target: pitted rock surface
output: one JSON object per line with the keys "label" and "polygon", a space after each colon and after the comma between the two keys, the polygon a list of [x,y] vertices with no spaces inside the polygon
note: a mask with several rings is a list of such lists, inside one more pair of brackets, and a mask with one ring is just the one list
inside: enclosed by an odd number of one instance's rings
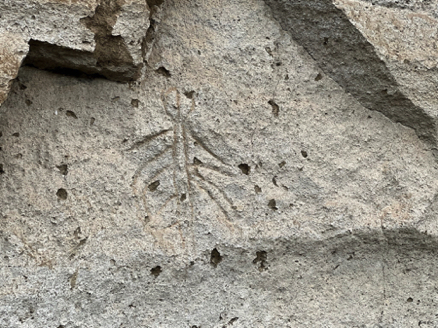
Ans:
{"label": "pitted rock surface", "polygon": [[[104,16],[95,2],[43,2],[43,6],[78,8],[83,24],[75,27],[90,39],[90,49],[76,51],[106,55],[103,32],[132,41],[144,38],[140,61],[145,62],[136,81],[121,83],[65,66],[62,70],[36,65],[32,52],[18,72],[8,75],[13,84],[0,112],[0,327],[405,327],[436,327],[438,172],[435,150],[435,116],[432,89],[427,89],[434,77],[434,55],[425,39],[412,37],[416,28],[432,33],[430,27],[413,18],[414,23],[389,37],[390,23],[412,18],[415,10],[376,5],[363,1],[202,0],[147,1],[151,16],[136,30],[135,23],[143,19],[147,2],[118,3],[117,16]],[[38,56],[56,56],[48,47],[40,46]],[[411,70],[416,59],[422,73]],[[7,22],[1,29],[18,28]],[[48,42],[43,33],[37,42]],[[124,55],[117,64],[124,68]]]}

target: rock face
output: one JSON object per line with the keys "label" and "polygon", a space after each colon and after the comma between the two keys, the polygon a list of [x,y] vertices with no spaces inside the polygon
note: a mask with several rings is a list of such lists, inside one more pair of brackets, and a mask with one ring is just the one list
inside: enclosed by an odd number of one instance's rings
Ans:
{"label": "rock face", "polygon": [[83,1],[7,0],[0,3],[0,33],[9,32],[21,34],[23,38],[29,42],[30,51],[25,63],[42,69],[59,70],[76,70],[89,74],[99,74],[107,78],[118,81],[127,81],[139,79],[143,65],[144,41],[149,25],[149,8],[145,0],[89,0]]}
{"label": "rock face", "polygon": [[[375,4],[396,5],[393,1],[329,0],[313,0],[307,1],[291,0],[266,0],[267,4],[271,7],[274,15],[297,42],[305,48],[323,70],[364,106],[381,112],[391,119],[414,129],[420,138],[436,147],[437,138],[436,115],[437,103],[435,99],[436,90],[437,37],[435,26],[437,21],[433,13],[389,8]],[[423,6],[412,4],[408,7],[413,10]]]}
{"label": "rock face", "polygon": [[[417,2],[404,8],[365,1],[177,0],[140,2],[37,2],[43,8],[53,8],[53,17],[32,25],[33,1],[0,4],[31,16],[26,24],[10,11],[2,11],[2,30],[29,36],[4,48],[17,59],[1,62],[14,63],[5,83],[13,79],[30,42],[30,52],[0,110],[0,327],[414,327],[436,327],[436,319],[437,257],[438,166],[435,158],[434,55],[429,39],[436,37],[422,17],[435,20],[433,11]],[[48,28],[50,22],[69,23],[64,37]],[[128,57],[145,65],[139,71],[127,69]],[[141,72],[137,80],[120,84],[120,77],[134,77]],[[413,31],[423,31],[423,37],[413,37]],[[391,36],[391,26],[401,26]],[[409,26],[397,22],[412,19]],[[76,71],[107,76],[80,74]],[[94,64],[100,60],[108,66]]]}
{"label": "rock face", "polygon": [[24,58],[28,52],[28,44],[22,39],[20,35],[9,33],[5,33],[0,35],[0,104],[5,101],[9,92],[12,80],[16,78],[20,67]]}

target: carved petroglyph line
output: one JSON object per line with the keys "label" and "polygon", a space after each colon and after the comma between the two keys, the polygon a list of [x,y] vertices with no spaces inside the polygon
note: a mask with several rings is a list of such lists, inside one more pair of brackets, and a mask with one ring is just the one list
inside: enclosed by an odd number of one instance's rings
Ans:
{"label": "carved petroglyph line", "polygon": [[[166,145],[164,149],[142,163],[133,176],[132,188],[135,195],[141,198],[143,210],[147,216],[147,222],[145,226],[154,237],[157,244],[166,248],[173,249],[175,244],[179,243],[185,247],[187,238],[194,240],[193,225],[195,219],[194,204],[197,190],[205,194],[219,210],[216,220],[232,232],[237,230],[232,219],[235,215],[233,202],[221,188],[209,177],[202,174],[199,170],[204,170],[219,177],[232,177],[236,175],[231,167],[219,156],[199,137],[195,136],[187,123],[190,115],[195,109],[195,100],[193,96],[188,100],[182,101],[180,92],[174,87],[162,93],[161,98],[165,112],[173,124],[172,129],[165,129],[145,137],[133,144],[128,150],[147,151],[152,141],[160,143],[169,143],[170,139],[162,136],[167,136],[171,137],[171,143]],[[209,158],[220,163],[202,162],[194,156],[189,147],[190,143],[197,144],[196,150],[205,155],[200,158]],[[150,171],[151,166],[155,166],[154,174]],[[147,177],[148,173],[152,177]]]}

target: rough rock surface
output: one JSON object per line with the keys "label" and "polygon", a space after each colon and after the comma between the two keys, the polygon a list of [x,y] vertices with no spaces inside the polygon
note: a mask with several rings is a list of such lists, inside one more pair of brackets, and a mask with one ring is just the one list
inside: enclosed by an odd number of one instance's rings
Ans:
{"label": "rough rock surface", "polygon": [[[327,0],[265,0],[273,12],[274,16],[299,44],[303,46],[317,62],[321,69],[325,72],[367,108],[379,111],[395,121],[415,129],[419,137],[435,148],[437,142],[436,99],[435,95],[437,91],[436,70],[437,56],[436,51],[438,36],[435,28],[437,21],[435,16],[436,2],[427,1],[431,6],[422,6],[417,2],[407,1],[409,9],[396,9],[392,7],[405,7],[397,1]],[[422,7],[430,11],[421,11]]]}
{"label": "rough rock surface", "polygon": [[24,58],[28,52],[28,45],[19,34],[6,33],[4,34],[0,34],[0,106],[5,101],[9,92],[12,82],[17,76],[20,67]]}
{"label": "rough rock surface", "polygon": [[[137,82],[119,83],[104,78],[43,70],[23,65],[0,112],[0,327],[362,327],[437,327],[438,165],[432,148],[435,121],[423,102],[432,101],[413,85],[411,90],[399,81],[408,81],[408,64],[387,54],[359,23],[373,21],[356,15],[351,6],[365,6],[360,15],[371,15],[362,1],[312,2],[297,15],[298,1],[244,0],[171,0],[149,4],[155,19],[144,24],[145,44],[146,63]],[[371,10],[408,15],[407,9],[380,7]],[[424,75],[410,76],[433,78],[433,63]],[[115,24],[113,30],[131,29]],[[326,22],[323,31],[316,21]]]}
{"label": "rough rock surface", "polygon": [[0,35],[5,32],[11,32],[20,34],[30,43],[30,52],[25,63],[44,69],[59,70],[72,69],[81,71],[88,74],[99,74],[116,81],[124,81],[135,80],[140,76],[143,65],[143,44],[149,24],[149,8],[145,0],[5,0],[0,3]]}

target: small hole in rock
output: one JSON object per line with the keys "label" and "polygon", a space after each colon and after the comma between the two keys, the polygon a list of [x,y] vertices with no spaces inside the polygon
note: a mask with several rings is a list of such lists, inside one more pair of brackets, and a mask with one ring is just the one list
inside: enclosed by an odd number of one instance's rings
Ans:
{"label": "small hole in rock", "polygon": [[231,325],[240,318],[237,317],[235,317],[231,319],[228,323],[228,325]]}
{"label": "small hole in rock", "polygon": [[181,195],[180,199],[181,201],[185,201],[187,197],[185,193]]}
{"label": "small hole in rock", "polygon": [[187,98],[192,99],[193,99],[193,97],[195,93],[195,91],[191,90],[193,91],[185,92],[184,93],[184,94]]}
{"label": "small hole in rock", "polygon": [[273,210],[278,210],[278,208],[276,206],[276,201],[275,199],[271,199],[268,203],[268,207]]}
{"label": "small hole in rock", "polygon": [[202,163],[198,158],[194,157],[193,162],[193,164],[197,165],[201,165]]}
{"label": "small hole in rock", "polygon": [[248,164],[242,164],[238,165],[238,167],[241,171],[243,174],[248,175],[249,175],[250,171],[250,168]]}
{"label": "small hole in rock", "polygon": [[278,185],[276,179],[278,177],[274,176],[272,179],[273,184],[278,187]]}
{"label": "small hole in rock", "polygon": [[5,172],[3,169],[3,164],[0,164],[0,174],[4,174]]}
{"label": "small hole in rock", "polygon": [[166,78],[170,78],[171,76],[170,72],[164,67],[160,67],[155,71],[161,75],[165,76]]}
{"label": "small hole in rock", "polygon": [[410,302],[408,303],[413,302],[413,298],[410,297],[407,299],[407,302]]}
{"label": "small hole in rock", "polygon": [[66,116],[71,117],[75,119],[77,119],[77,117],[75,113],[73,111],[67,110],[66,112]]}
{"label": "small hole in rock", "polygon": [[64,164],[57,166],[57,167],[61,174],[65,176],[66,174],[67,176],[68,170],[68,166],[65,164]]}
{"label": "small hole in rock", "polygon": [[307,158],[308,157],[308,153],[304,150],[301,150],[301,155],[305,158]]}
{"label": "small hole in rock", "polygon": [[154,182],[149,185],[148,188],[150,191],[154,191],[157,190],[158,186],[160,185],[160,181],[158,180]]}
{"label": "small hole in rock", "polygon": [[153,276],[158,277],[162,271],[162,268],[159,266],[157,266],[155,267],[150,270],[152,275],[155,275]]}
{"label": "small hole in rock", "polygon": [[285,160],[284,162],[283,160],[282,162],[278,164],[280,168],[284,167],[286,164]]}
{"label": "small hole in rock", "polygon": [[131,101],[131,105],[134,107],[138,108],[139,106],[140,101],[137,99],[132,99]]}
{"label": "small hole in rock", "polygon": [[323,77],[319,72],[318,74],[315,78],[315,81],[320,81]]}
{"label": "small hole in rock", "polygon": [[17,131],[16,133],[13,133],[12,136],[17,137],[21,136],[20,135]]}
{"label": "small hole in rock", "polygon": [[255,264],[259,263],[259,271],[263,271],[268,268],[266,267],[267,263],[267,252],[265,251],[257,251],[256,253],[256,257],[253,261],[254,265]]}
{"label": "small hole in rock", "polygon": [[282,63],[281,62],[277,62],[276,65],[277,67],[282,65]]}
{"label": "small hole in rock", "polygon": [[255,185],[254,188],[255,192],[258,193],[262,192],[262,189],[257,185]]}
{"label": "small hole in rock", "polygon": [[222,257],[218,250],[215,248],[214,248],[211,253],[210,262],[214,267],[218,267],[216,266],[222,261]]}
{"label": "small hole in rock", "polygon": [[329,38],[325,37],[324,40],[323,44],[326,45],[328,44],[329,40]]}
{"label": "small hole in rock", "polygon": [[57,197],[63,200],[66,200],[68,195],[67,191],[65,189],[61,188],[59,190],[58,188],[57,194],[56,192]]}
{"label": "small hole in rock", "polygon": [[90,125],[93,125],[95,121],[95,118],[93,117],[91,117],[90,121]]}
{"label": "small hole in rock", "polygon": [[275,101],[271,99],[271,100],[268,101],[268,104],[271,105],[272,108],[272,112],[275,117],[278,117],[279,115],[280,108],[279,107],[275,102]]}
{"label": "small hole in rock", "polygon": [[29,106],[33,104],[33,102],[31,100],[27,99],[26,98],[25,102],[27,106]]}

